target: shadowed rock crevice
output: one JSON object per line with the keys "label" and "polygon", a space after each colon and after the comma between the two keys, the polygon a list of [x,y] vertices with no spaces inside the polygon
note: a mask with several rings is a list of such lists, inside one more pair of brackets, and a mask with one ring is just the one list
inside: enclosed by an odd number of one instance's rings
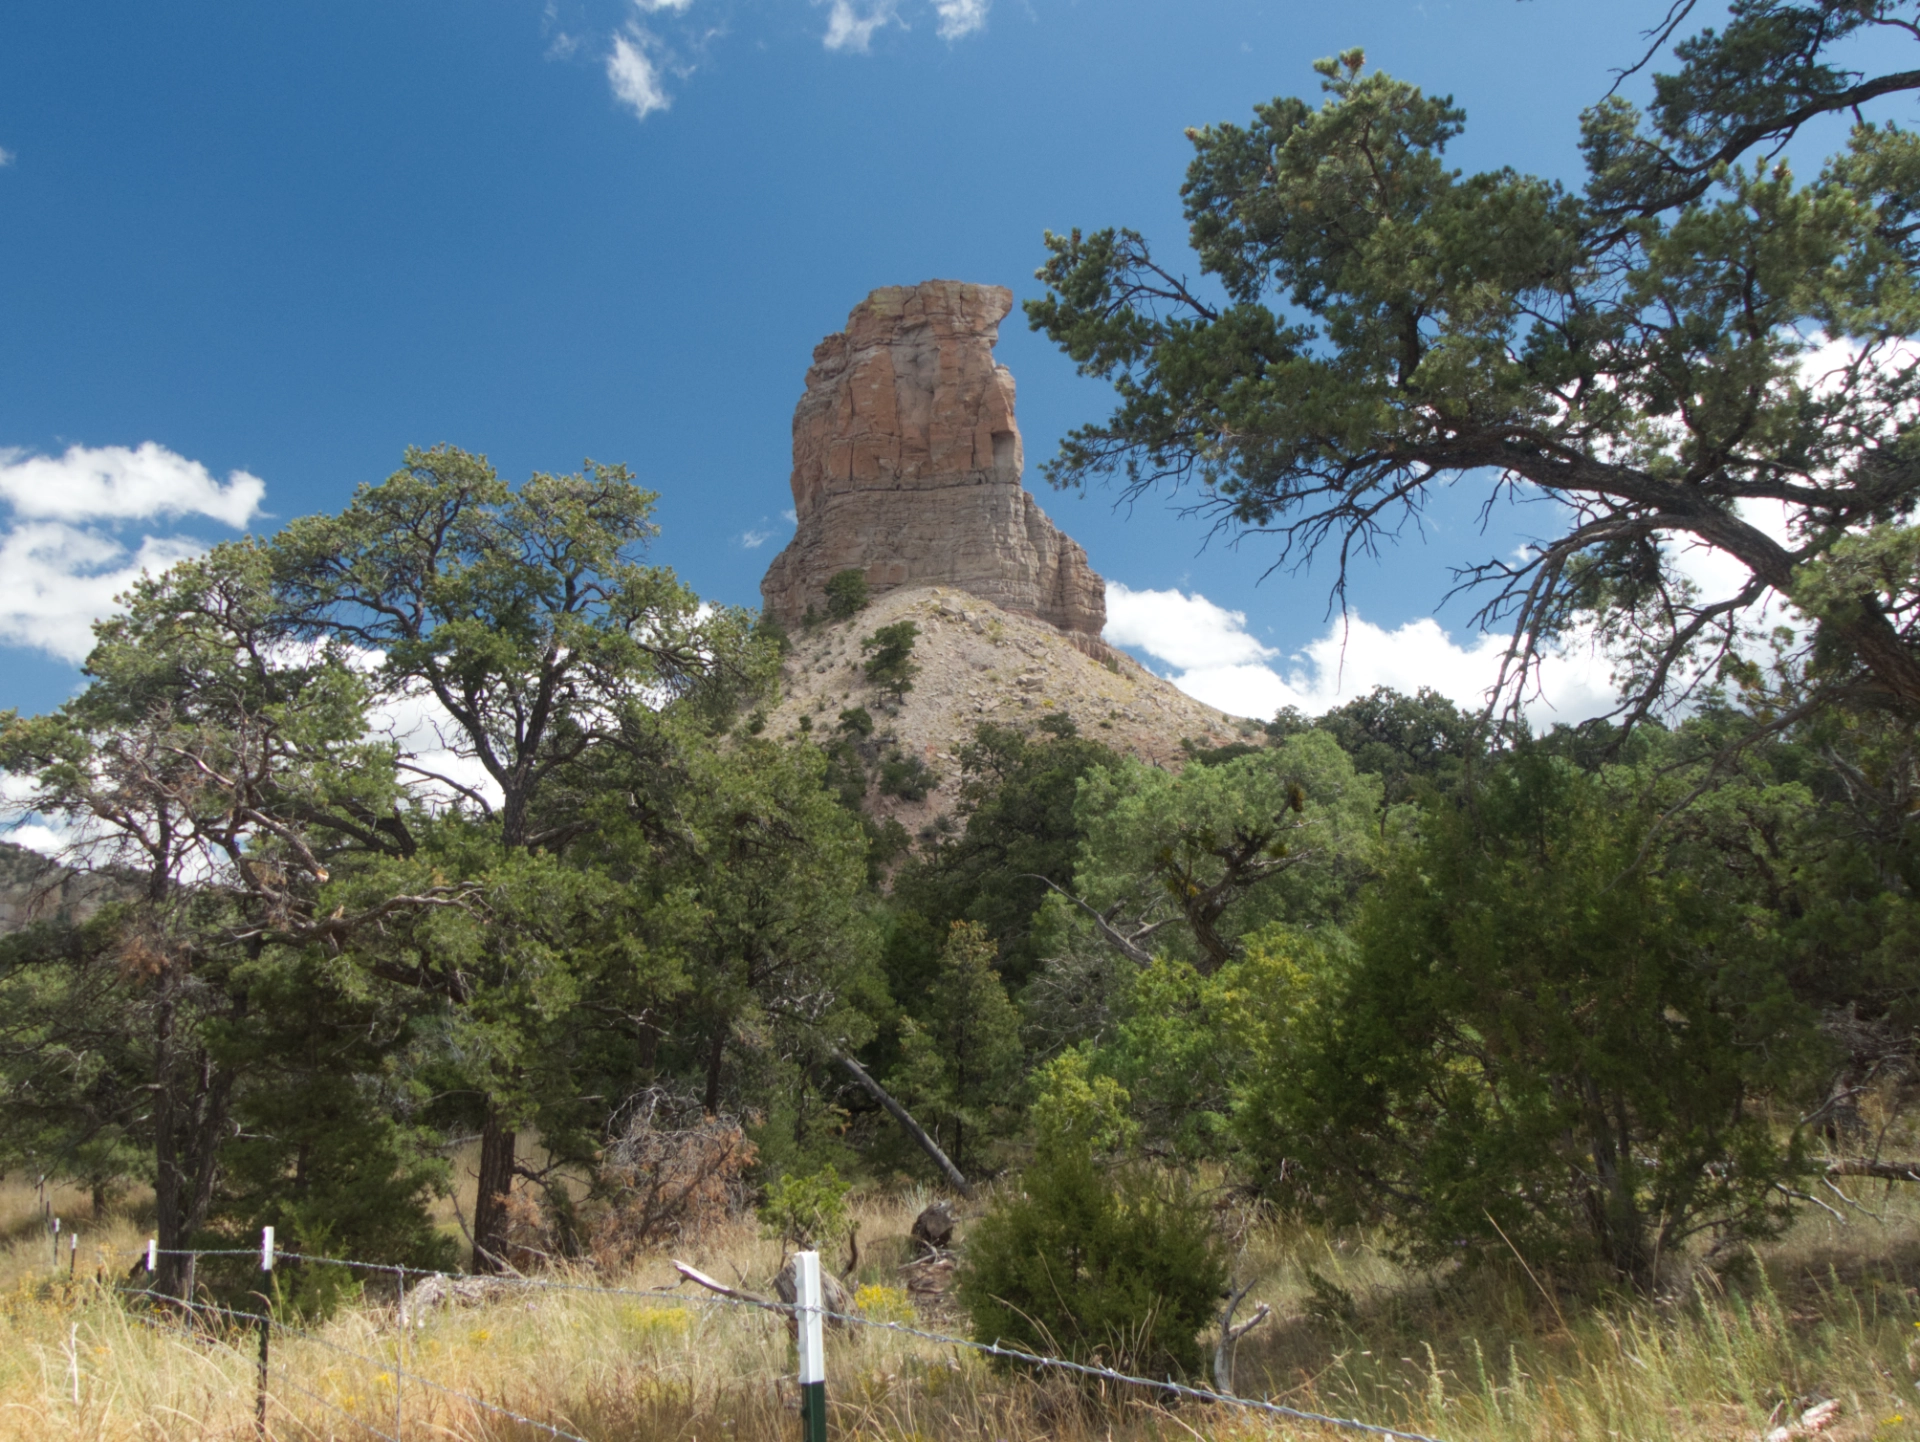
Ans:
{"label": "shadowed rock crevice", "polygon": [[1090,569],[1083,549],[1057,529],[1022,486],[1023,452],[1014,412],[1014,378],[991,354],[1013,297],[1006,288],[936,280],[909,287],[882,287],[853,309],[846,329],[818,344],[794,418],[792,487],[797,521],[796,537],[774,561],[761,585],[766,611],[790,626],[825,607],[825,583],[840,570],[860,569],[875,596],[903,586],[951,585],[1013,612],[1048,622],[1088,650],[1106,654],[1099,638],[1105,619],[1104,581]]}

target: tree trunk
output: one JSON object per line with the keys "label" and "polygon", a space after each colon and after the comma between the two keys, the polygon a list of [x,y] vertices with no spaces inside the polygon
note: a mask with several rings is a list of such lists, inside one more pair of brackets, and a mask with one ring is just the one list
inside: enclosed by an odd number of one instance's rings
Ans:
{"label": "tree trunk", "polygon": [[1865,1158],[1842,1158],[1828,1162],[1825,1167],[1826,1175],[1862,1177],[1891,1181],[1920,1182],[1920,1161],[1887,1161]]}
{"label": "tree trunk", "polygon": [[172,1056],[176,1009],[174,976],[170,967],[160,978],[160,995],[155,1012],[155,1107],[155,1234],[160,1255],[148,1284],[158,1294],[185,1298],[191,1288],[191,1275],[183,1276],[183,1264],[192,1260],[171,1254],[183,1245],[180,1209],[182,1189],[177,1153],[176,1099],[172,1073]]}
{"label": "tree trunk", "polygon": [[708,1060],[703,1108],[708,1115],[718,1115],[725,1044],[729,1029],[727,1023],[722,1022],[716,1028],[711,1039]]}
{"label": "tree trunk", "polygon": [[503,1271],[507,1252],[507,1203],[514,1175],[516,1131],[504,1121],[497,1109],[491,1105],[482,1129],[473,1232],[474,1251],[472,1267],[477,1274]]}
{"label": "tree trunk", "polygon": [[1884,612],[1875,597],[1863,596],[1857,601],[1858,611],[1838,628],[1871,674],[1908,717],[1920,715],[1920,663]]}
{"label": "tree trunk", "polygon": [[882,1105],[908,1135],[926,1153],[950,1184],[963,1196],[971,1196],[971,1187],[962,1173],[904,1107],[900,1104],[850,1056],[836,1052],[834,1057],[874,1099]]}
{"label": "tree trunk", "polygon": [[196,1057],[183,1056],[178,1037],[178,976],[171,967],[163,979],[155,1016],[155,1235],[160,1253],[150,1285],[155,1293],[190,1301],[196,1285],[196,1258],[181,1254],[205,1224],[217,1178],[220,1146],[226,1137],[233,1079],[202,1052]]}

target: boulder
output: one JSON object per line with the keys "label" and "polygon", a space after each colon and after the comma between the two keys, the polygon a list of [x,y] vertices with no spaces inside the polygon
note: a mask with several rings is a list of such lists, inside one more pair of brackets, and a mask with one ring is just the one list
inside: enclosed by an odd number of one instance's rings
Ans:
{"label": "boulder", "polygon": [[910,1231],[911,1239],[936,1253],[946,1250],[952,1241],[955,1228],[955,1220],[950,1205],[942,1199],[927,1206],[916,1218]]}
{"label": "boulder", "polygon": [[[826,1313],[825,1324],[832,1329],[844,1330],[851,1325],[846,1319],[854,1314],[854,1300],[847,1287],[829,1270],[822,1265],[821,1274],[823,1308]],[[790,1255],[773,1281],[774,1293],[781,1302],[791,1306],[797,1302],[797,1264]],[[797,1333],[798,1324],[797,1314],[788,1313],[789,1331]]]}

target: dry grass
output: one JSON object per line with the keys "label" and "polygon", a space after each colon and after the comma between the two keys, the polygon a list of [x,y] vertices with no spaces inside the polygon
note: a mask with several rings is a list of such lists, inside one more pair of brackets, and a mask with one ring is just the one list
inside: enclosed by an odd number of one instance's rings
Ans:
{"label": "dry grass", "polygon": [[[1920,1187],[1855,1189],[1873,1215],[1843,1207],[1845,1224],[1816,1211],[1738,1276],[1698,1269],[1672,1297],[1577,1308],[1546,1279],[1491,1268],[1446,1279],[1400,1269],[1366,1238],[1336,1238],[1267,1221],[1249,1228],[1240,1267],[1279,1318],[1240,1345],[1238,1387],[1301,1407],[1357,1415],[1454,1439],[1748,1438],[1819,1397],[1838,1397],[1845,1410],[1830,1438],[1903,1437],[1920,1432]],[[428,1385],[434,1382],[589,1438],[791,1438],[796,1428],[788,1337],[777,1318],[695,1298],[514,1290],[484,1305],[437,1310],[400,1328],[390,1288],[374,1287],[307,1337],[275,1337],[270,1434],[279,1438],[435,1438],[477,1442],[546,1436]],[[0,1439],[243,1438],[253,1435],[254,1336],[151,1325],[88,1276],[124,1274],[146,1236],[138,1208],[93,1227],[78,1194],[57,1195],[56,1208],[83,1217],[78,1283],[55,1275],[30,1191],[0,1187]],[[872,1330],[829,1343],[835,1435],[875,1439],[1316,1436],[1321,1432],[1202,1406],[1165,1409],[1138,1395],[1088,1399],[1063,1383],[1036,1383],[995,1371],[973,1354]],[[919,1196],[901,1195],[860,1204],[860,1299],[877,1315],[908,1315],[897,1270]],[[778,1248],[741,1223],[687,1259],[724,1278],[763,1287],[780,1260]],[[638,1290],[671,1283],[665,1260],[648,1260],[612,1282]]]}

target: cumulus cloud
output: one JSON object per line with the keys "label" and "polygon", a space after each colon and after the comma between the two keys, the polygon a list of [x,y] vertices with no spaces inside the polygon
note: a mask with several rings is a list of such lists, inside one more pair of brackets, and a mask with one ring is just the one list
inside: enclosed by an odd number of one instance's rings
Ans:
{"label": "cumulus cloud", "polygon": [[616,98],[631,109],[637,118],[644,120],[651,113],[668,108],[672,100],[662,85],[658,67],[650,60],[643,47],[647,39],[643,32],[632,36],[621,34],[614,36],[613,49],[606,60],[606,72],[610,86]]}
{"label": "cumulus cloud", "polygon": [[978,31],[985,26],[991,0],[934,0],[934,7],[938,16],[937,32],[942,39],[953,41]]}
{"label": "cumulus cloud", "polygon": [[115,610],[114,600],[145,572],[157,572],[206,548],[198,537],[176,534],[127,534],[141,522],[199,516],[237,530],[257,515],[266,488],[259,478],[237,470],[222,484],[204,467],[149,441],[137,448],[72,446],[59,458],[0,450],[0,500],[12,511],[0,535],[0,644],[32,646],[66,661],[81,661],[92,647],[91,623]]}
{"label": "cumulus cloud", "polygon": [[3,147],[0,147],[0,168],[4,168],[13,164],[16,158],[15,153]]}
{"label": "cumulus cloud", "polygon": [[[1265,719],[1289,705],[1315,715],[1383,686],[1410,693],[1427,686],[1466,708],[1482,706],[1497,677],[1507,638],[1485,634],[1462,645],[1429,617],[1388,630],[1356,616],[1334,621],[1326,633],[1289,656],[1247,632],[1245,613],[1222,608],[1198,593],[1131,589],[1109,581],[1107,641],[1148,654],[1166,668],[1173,683],[1196,698],[1232,714]],[[1541,695],[1529,700],[1526,713],[1536,725],[1578,721],[1609,711],[1616,702],[1607,659],[1591,644],[1574,644],[1545,661]]]}
{"label": "cumulus cloud", "polygon": [[897,0],[831,0],[827,30],[822,40],[827,50],[865,53],[869,50],[873,34],[879,29],[897,21]]}
{"label": "cumulus cloud", "polygon": [[150,441],[136,448],[71,446],[60,458],[35,456],[15,450],[0,452],[0,498],[8,501],[17,515],[66,521],[168,517],[201,515],[238,529],[254,517],[265,494],[265,482],[244,471],[234,471],[223,485],[203,465],[180,456]]}
{"label": "cumulus cloud", "polygon": [[1189,596],[1177,590],[1133,590],[1117,582],[1109,582],[1107,591],[1108,613],[1105,638],[1116,644],[1145,651],[1181,671],[1206,671],[1264,663],[1279,654],[1246,631],[1246,613],[1224,609],[1196,592]]}

